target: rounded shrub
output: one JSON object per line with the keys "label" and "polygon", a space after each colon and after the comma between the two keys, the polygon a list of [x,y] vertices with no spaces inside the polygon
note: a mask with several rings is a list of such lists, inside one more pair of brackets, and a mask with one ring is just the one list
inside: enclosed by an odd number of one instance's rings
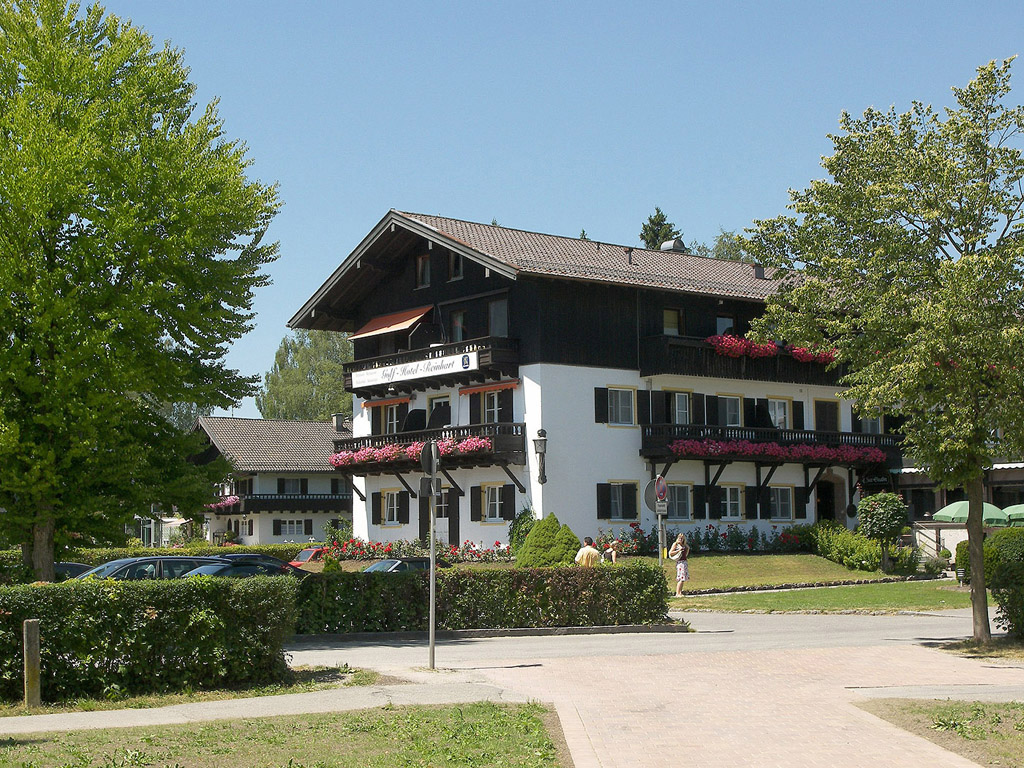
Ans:
{"label": "rounded shrub", "polygon": [[864,497],[858,506],[859,523],[856,531],[870,539],[882,542],[896,541],[907,525],[907,507],[901,496],[893,493],[880,493]]}
{"label": "rounded shrub", "polygon": [[560,527],[555,539],[555,545],[552,554],[552,559],[557,558],[557,563],[565,565],[572,564],[576,554],[580,548],[581,544],[579,539],[568,525],[564,524]]}
{"label": "rounded shrub", "polygon": [[509,529],[509,547],[513,555],[517,555],[525,542],[526,538],[536,521],[533,509],[525,506],[510,524]]}
{"label": "rounded shrub", "polygon": [[516,566],[534,568],[555,565],[560,563],[561,555],[560,551],[556,553],[556,539],[560,531],[561,525],[555,515],[551,514],[536,522],[532,527],[522,547],[516,557]]}

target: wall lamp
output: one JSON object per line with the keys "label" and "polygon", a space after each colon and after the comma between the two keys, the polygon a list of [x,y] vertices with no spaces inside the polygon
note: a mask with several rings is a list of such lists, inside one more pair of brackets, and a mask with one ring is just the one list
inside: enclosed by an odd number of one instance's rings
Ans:
{"label": "wall lamp", "polygon": [[542,484],[546,483],[545,464],[545,460],[547,445],[546,429],[539,429],[537,433],[537,437],[533,439],[534,450],[538,458],[538,482]]}

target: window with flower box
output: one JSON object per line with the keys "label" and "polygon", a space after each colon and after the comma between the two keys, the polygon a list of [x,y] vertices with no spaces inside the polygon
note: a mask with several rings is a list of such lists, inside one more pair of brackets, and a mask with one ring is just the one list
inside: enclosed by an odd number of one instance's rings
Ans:
{"label": "window with flower box", "polygon": [[769,507],[771,520],[789,520],[793,518],[793,489],[790,487],[772,486],[769,489]]}
{"label": "window with flower box", "polygon": [[729,427],[738,427],[742,426],[742,397],[730,395],[718,395],[718,400],[719,416],[721,420],[721,425]]}
{"label": "window with flower box", "polygon": [[767,401],[768,413],[772,426],[778,429],[790,429],[790,412],[791,410],[790,401],[786,399],[768,398]]}
{"label": "window with flower box", "polygon": [[686,392],[676,392],[672,394],[672,423],[685,425],[690,423],[690,393]]}
{"label": "window with flower box", "polygon": [[384,411],[384,434],[397,434],[400,428],[401,414],[401,406],[396,404],[385,406]]}
{"label": "window with flower box", "polygon": [[500,422],[501,404],[500,399],[502,390],[497,391],[490,391],[483,393],[483,423],[496,423]]}

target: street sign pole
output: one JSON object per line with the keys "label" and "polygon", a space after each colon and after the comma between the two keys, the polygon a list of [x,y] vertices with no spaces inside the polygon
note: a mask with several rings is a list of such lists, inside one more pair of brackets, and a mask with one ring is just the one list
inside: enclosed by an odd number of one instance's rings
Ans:
{"label": "street sign pole", "polygon": [[436,616],[436,563],[435,540],[435,488],[439,459],[439,451],[435,442],[432,440],[426,441],[421,452],[421,467],[429,478],[429,576],[428,665],[431,670],[435,669],[435,638]]}

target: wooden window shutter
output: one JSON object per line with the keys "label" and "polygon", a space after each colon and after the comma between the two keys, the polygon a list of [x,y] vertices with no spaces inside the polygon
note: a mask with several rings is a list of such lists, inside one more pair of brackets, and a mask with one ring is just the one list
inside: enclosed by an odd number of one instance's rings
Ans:
{"label": "wooden window shutter", "polygon": [[758,519],[758,490],[757,486],[753,486],[747,485],[744,490],[745,510],[744,518],[748,520],[754,520]]}
{"label": "wooden window shutter", "polygon": [[608,423],[608,388],[594,388],[595,404],[595,423]]}
{"label": "wooden window shutter", "polygon": [[340,478],[331,478],[331,495],[338,495],[340,492]]}
{"label": "wooden window shutter", "polygon": [[303,495],[308,495],[308,478],[302,478],[300,481],[300,493]]}
{"label": "wooden window shutter", "polygon": [[279,519],[274,519],[272,523],[272,531],[274,536],[278,536],[282,535],[282,521]]}
{"label": "wooden window shutter", "polygon": [[471,521],[481,521],[482,517],[482,503],[483,489],[479,486],[475,486],[470,488],[471,504],[470,517]]}
{"label": "wooden window shutter", "polygon": [[637,392],[637,412],[638,424],[645,425],[652,423],[652,396],[652,392],[645,390],[641,390]]}
{"label": "wooden window shutter", "polygon": [[482,398],[481,393],[477,392],[470,395],[470,411],[469,416],[470,424],[478,424],[483,423]]}
{"label": "wooden window shutter", "polygon": [[597,486],[597,519],[611,519],[611,484],[607,483],[599,483]]}
{"label": "wooden window shutter", "polygon": [[721,520],[722,515],[722,489],[718,486],[713,486],[706,489],[709,511],[709,519]]}
{"label": "wooden window shutter", "polygon": [[862,433],[862,420],[855,411],[851,411],[852,418],[851,431],[855,433]]}
{"label": "wooden window shutter", "polygon": [[753,422],[748,422],[748,426],[766,428],[770,428],[775,426],[772,422],[770,412],[768,406],[768,400],[765,398],[757,398],[756,402]]}
{"label": "wooden window shutter", "polygon": [[672,421],[666,416],[670,411],[669,403],[674,394],[669,392],[651,392],[651,404],[650,423],[655,424],[664,424]]}
{"label": "wooden window shutter", "polygon": [[637,498],[637,483],[622,484],[623,519],[634,520],[638,519]]}
{"label": "wooden window shutter", "polygon": [[404,425],[409,413],[409,402],[398,404],[397,420],[400,428]]}
{"label": "wooden window shutter", "polygon": [[376,492],[371,494],[371,524],[381,526],[381,492]]}
{"label": "wooden window shutter", "polygon": [[693,424],[706,424],[706,410],[705,395],[698,393],[691,394],[691,419]]}
{"label": "wooden window shutter", "polygon": [[794,506],[793,513],[794,519],[807,519],[807,493],[805,488],[801,487],[794,488]]}
{"label": "wooden window shutter", "polygon": [[515,486],[512,484],[505,484],[502,488],[501,495],[502,503],[501,514],[502,519],[510,521],[514,519],[516,515],[515,510]]}
{"label": "wooden window shutter", "polygon": [[761,518],[767,520],[771,520],[770,498],[768,488],[760,489],[759,499],[761,511]]}
{"label": "wooden window shutter", "polygon": [[509,423],[514,421],[513,390],[511,389],[500,390],[498,395],[499,413],[498,421],[504,423]]}
{"label": "wooden window shutter", "polygon": [[704,397],[704,403],[705,423],[709,425],[716,425],[721,423],[719,416],[719,398],[714,395],[708,395]]}
{"label": "wooden window shutter", "polygon": [[398,517],[401,524],[408,524],[410,517],[410,494],[406,491],[401,491],[399,494]]}
{"label": "wooden window shutter", "polygon": [[284,478],[277,478],[277,494],[285,494],[285,482]]}
{"label": "wooden window shutter", "polygon": [[693,519],[698,520],[706,519],[706,486],[698,485],[693,486],[692,499],[693,503],[692,514]]}
{"label": "wooden window shutter", "polygon": [[743,397],[742,399],[743,425],[747,427],[759,426],[756,419],[756,409],[757,401],[752,398]]}
{"label": "wooden window shutter", "polygon": [[418,496],[419,528],[419,539],[429,542],[429,530],[430,498],[426,494]]}
{"label": "wooden window shutter", "polygon": [[382,415],[383,407],[370,407],[371,415],[371,435],[381,435],[383,430],[382,425]]}
{"label": "wooden window shutter", "polygon": [[792,411],[792,421],[794,430],[802,430],[805,428],[804,423],[804,404],[800,401],[794,401]]}
{"label": "wooden window shutter", "polygon": [[303,520],[304,536],[313,536],[313,520],[310,518]]}

